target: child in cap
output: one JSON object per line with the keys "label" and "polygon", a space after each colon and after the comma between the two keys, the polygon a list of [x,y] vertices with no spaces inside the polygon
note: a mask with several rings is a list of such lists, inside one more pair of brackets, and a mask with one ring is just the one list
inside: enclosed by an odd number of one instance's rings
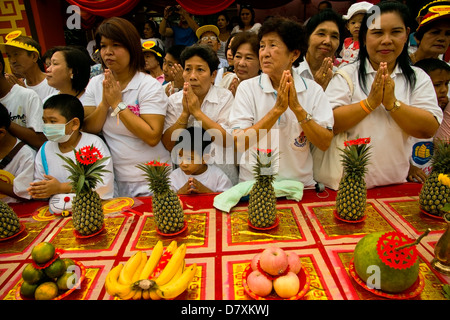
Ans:
{"label": "child in cap", "polygon": [[0,198],[3,202],[10,203],[19,202],[22,200],[31,198],[27,191],[28,184],[33,181],[35,152],[36,151],[8,132],[11,122],[8,111],[5,106],[0,103]]}
{"label": "child in cap", "polygon": [[224,172],[216,166],[207,164],[208,155],[211,142],[211,137],[202,127],[190,127],[182,131],[172,152],[178,152],[180,161],[179,168],[175,169],[170,175],[171,187],[179,194],[208,193],[222,192],[232,187],[232,182]]}
{"label": "child in cap", "polygon": [[[71,203],[63,209],[60,205],[65,197],[69,197],[72,199],[74,195],[69,180],[69,172],[65,167],[65,161],[59,157],[58,154],[68,157],[75,161],[74,149],[79,149],[86,146],[95,146],[104,157],[110,157],[110,152],[108,148],[101,138],[95,135],[80,131],[83,125],[84,117],[84,109],[79,99],[69,94],[59,94],[50,97],[44,104],[43,109],[44,133],[49,141],[44,144],[39,150],[36,156],[35,165],[34,182],[30,183],[28,191],[32,198],[37,199],[46,199],[50,198],[50,211],[54,213],[59,213],[64,209],[70,211],[71,207]],[[101,199],[108,199],[113,197],[114,189],[114,179],[112,159],[110,158],[103,163],[108,173],[104,173],[102,177],[103,182],[98,183],[96,190]]]}
{"label": "child in cap", "polygon": [[341,65],[353,62],[357,58],[359,51],[359,31],[362,20],[365,14],[374,4],[367,2],[363,1],[356,3],[352,4],[348,10],[347,15],[343,15],[343,19],[347,21],[346,23],[346,27],[349,31],[352,37],[345,38],[342,49],[340,53],[341,59]]}
{"label": "child in cap", "polygon": [[418,61],[414,66],[418,67],[424,70],[430,77],[436,92],[437,101],[444,114],[444,117],[441,124],[434,137],[429,139],[419,139],[411,137],[410,138],[412,146],[412,154],[410,160],[410,169],[407,177],[409,181],[417,181],[423,183],[431,171],[431,160],[433,153],[435,139],[450,140],[450,116],[449,95],[450,65],[442,60],[434,58],[429,58]]}

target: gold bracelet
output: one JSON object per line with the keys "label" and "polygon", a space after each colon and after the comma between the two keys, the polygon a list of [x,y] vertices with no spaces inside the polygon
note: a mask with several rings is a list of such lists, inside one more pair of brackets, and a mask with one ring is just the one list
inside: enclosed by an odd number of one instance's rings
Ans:
{"label": "gold bracelet", "polygon": [[370,111],[374,111],[374,110],[370,105],[367,98],[366,97],[365,102],[367,106],[369,110],[370,108]]}
{"label": "gold bracelet", "polygon": [[360,103],[360,105],[364,111],[368,114],[370,114],[371,111],[368,109],[367,108],[364,104],[363,100],[361,100]]}
{"label": "gold bracelet", "polygon": [[189,123],[183,123],[178,120],[175,122],[180,125],[186,125]]}

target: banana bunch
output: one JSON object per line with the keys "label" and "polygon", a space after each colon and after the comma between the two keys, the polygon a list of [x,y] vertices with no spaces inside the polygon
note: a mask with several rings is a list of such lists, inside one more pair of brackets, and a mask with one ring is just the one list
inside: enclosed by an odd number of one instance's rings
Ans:
{"label": "banana bunch", "polygon": [[164,252],[162,241],[158,241],[148,259],[145,252],[141,251],[136,252],[125,264],[119,264],[112,269],[108,274],[105,281],[105,288],[109,295],[118,297],[124,300],[132,300],[146,299],[144,300],[172,299],[184,292],[194,277],[198,266],[195,263],[186,268],[184,259],[186,252],[186,245],[177,246],[176,241],[172,241]]}

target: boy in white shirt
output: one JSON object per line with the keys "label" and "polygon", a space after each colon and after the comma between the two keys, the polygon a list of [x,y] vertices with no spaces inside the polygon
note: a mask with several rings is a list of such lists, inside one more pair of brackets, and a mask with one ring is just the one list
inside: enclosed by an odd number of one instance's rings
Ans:
{"label": "boy in white shirt", "polygon": [[11,203],[18,202],[25,199],[31,199],[26,189],[33,180],[35,151],[30,147],[9,133],[9,129],[11,122],[8,111],[0,102],[0,200],[7,203]]}
{"label": "boy in white shirt", "polygon": [[179,194],[210,193],[222,192],[232,187],[232,182],[228,177],[221,169],[214,165],[208,165],[206,158],[211,142],[211,137],[202,127],[189,127],[181,133],[172,152],[178,152],[179,158],[179,168],[175,169],[169,176],[172,188]]}
{"label": "boy in white shirt", "polygon": [[[74,149],[79,149],[86,146],[95,146],[104,157],[110,157],[110,153],[108,148],[101,138],[95,135],[79,131],[83,124],[84,116],[84,109],[78,98],[67,94],[60,94],[49,97],[44,104],[43,109],[44,133],[49,141],[44,144],[38,152],[35,161],[35,169],[34,180],[28,189],[29,194],[35,199],[46,199],[52,197],[49,203],[57,202],[53,196],[65,197],[69,194],[73,197],[72,187],[69,181],[69,171],[64,168],[65,162],[57,155],[59,154],[70,158],[75,161]],[[113,197],[114,187],[114,179],[112,159],[110,158],[104,162],[105,168],[108,172],[103,174],[102,179],[97,185],[96,190],[101,199],[108,199]]]}

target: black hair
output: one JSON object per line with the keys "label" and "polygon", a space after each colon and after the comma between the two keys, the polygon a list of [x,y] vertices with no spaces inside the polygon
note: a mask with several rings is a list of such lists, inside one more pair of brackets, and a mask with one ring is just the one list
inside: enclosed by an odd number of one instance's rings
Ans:
{"label": "black hair", "polygon": [[145,60],[145,55],[148,53],[152,54],[155,58],[160,66],[161,69],[163,66],[164,58],[164,54],[162,51],[161,56],[158,56],[155,52],[151,51],[145,51],[144,54],[144,58]]}
{"label": "black hair", "polygon": [[413,65],[417,67],[418,67],[425,71],[428,74],[433,71],[438,70],[443,70],[449,72],[450,72],[450,65],[444,61],[436,58],[426,58],[428,59],[424,59],[420,60]]}
{"label": "black hair", "polygon": [[177,150],[194,151],[199,155],[203,157],[203,155],[209,153],[212,140],[211,135],[204,129],[201,127],[193,126],[182,130],[176,141],[175,146],[178,146]]}
{"label": "black hair", "polygon": [[[337,13],[331,9],[325,9],[312,16],[306,25],[306,40],[308,44],[311,35],[321,23],[328,21],[332,21],[337,25],[339,32],[339,45],[336,52],[340,52],[342,45],[346,32],[345,23],[341,15]],[[306,52],[303,53],[306,55]]]}
{"label": "black hair", "polygon": [[325,4],[327,7],[327,9],[332,9],[332,5],[331,2],[325,0],[320,2],[319,1],[318,8],[321,4]]}
{"label": "black hair", "polygon": [[180,58],[181,64],[184,69],[185,65],[185,61],[193,57],[193,56],[197,56],[206,61],[210,69],[211,74],[218,69],[218,66],[220,62],[218,57],[211,47],[205,45],[197,44],[193,45],[185,48],[181,54]]}
{"label": "black hair", "polygon": [[79,99],[71,95],[67,94],[57,94],[50,97],[44,102],[43,109],[51,109],[56,110],[65,118],[67,122],[75,118],[78,118],[80,122],[80,128],[82,128],[84,121],[84,109],[82,104]]}
{"label": "black hair", "polygon": [[11,120],[9,112],[6,108],[1,102],[0,104],[0,128],[4,128],[7,129],[9,128],[11,124]]}
{"label": "black hair", "polygon": [[1,75],[4,76],[5,74],[5,64],[2,51],[0,51],[0,59],[1,71]]}
{"label": "black hair", "polygon": [[72,69],[73,78],[71,80],[72,88],[78,93],[83,91],[86,87],[90,79],[91,66],[93,62],[88,53],[83,51],[76,47],[70,46],[60,46],[56,47],[54,52],[61,52],[64,56],[65,62],[66,60],[67,67]]}
{"label": "black hair", "polygon": [[[400,16],[407,29],[411,24],[411,19],[408,7],[400,2],[394,1],[384,1],[375,5],[366,13],[361,23],[359,34],[359,38],[360,48],[358,58],[359,62],[358,79],[359,83],[363,91],[367,94],[366,71],[366,64],[369,58],[366,46],[366,37],[368,29],[368,23],[369,19],[373,19],[372,15],[394,12]],[[405,41],[403,49],[396,61],[412,89],[416,82],[416,77],[414,71],[411,66],[411,63],[408,52],[408,41]],[[380,9],[378,10],[373,9],[376,5]]]}
{"label": "black hair", "polygon": [[228,22],[228,24],[226,28],[226,29],[230,31],[232,30],[232,26],[231,21],[226,11],[222,11],[218,13],[217,14],[217,18],[222,15],[224,16],[226,21]]}
{"label": "black hair", "polygon": [[181,55],[181,54],[186,47],[186,45],[173,45],[166,50],[166,54],[171,54],[172,57],[180,63],[181,61],[180,57]]}
{"label": "black hair", "polygon": [[252,26],[255,24],[255,12],[252,6],[248,4],[241,4],[238,16],[239,20],[238,21],[239,26],[242,30],[245,27],[240,17],[241,13],[243,9],[246,9],[250,11],[252,16],[250,23]]}
{"label": "black hair", "polygon": [[301,60],[301,56],[305,53],[307,49],[306,36],[303,26],[299,23],[289,18],[279,16],[275,16],[268,19],[263,23],[258,33],[258,38],[260,42],[262,38],[265,34],[273,32],[277,33],[287,47],[289,51],[300,50],[300,56],[293,64],[294,68],[298,66]]}

